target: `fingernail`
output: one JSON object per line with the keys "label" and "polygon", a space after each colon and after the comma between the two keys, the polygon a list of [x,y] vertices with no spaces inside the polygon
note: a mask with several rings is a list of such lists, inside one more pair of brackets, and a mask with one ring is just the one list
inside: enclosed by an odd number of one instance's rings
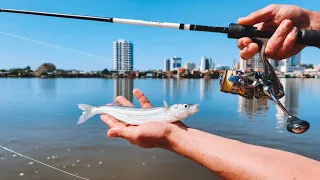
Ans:
{"label": "fingernail", "polygon": [[240,21],[244,19],[244,17],[240,17],[239,19],[238,17],[238,21]]}
{"label": "fingernail", "polygon": [[110,116],[106,115],[102,115],[102,117],[104,120],[108,120],[108,117]]}
{"label": "fingernail", "polygon": [[106,120],[108,125],[114,124],[113,123],[111,120],[107,119]]}
{"label": "fingernail", "polygon": [[296,27],[294,27],[292,31],[293,33],[297,34],[298,32],[298,28]]}

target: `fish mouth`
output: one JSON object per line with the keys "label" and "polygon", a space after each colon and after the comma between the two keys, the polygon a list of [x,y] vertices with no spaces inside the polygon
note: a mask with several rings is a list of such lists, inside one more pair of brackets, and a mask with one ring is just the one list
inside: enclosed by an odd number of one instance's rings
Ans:
{"label": "fish mouth", "polygon": [[194,104],[192,107],[192,114],[199,112],[199,104]]}

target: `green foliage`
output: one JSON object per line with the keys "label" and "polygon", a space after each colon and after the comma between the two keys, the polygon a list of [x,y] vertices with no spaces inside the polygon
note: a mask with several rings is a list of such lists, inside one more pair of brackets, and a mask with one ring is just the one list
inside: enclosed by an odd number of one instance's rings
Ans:
{"label": "green foliage", "polygon": [[313,64],[302,64],[299,66],[304,67],[308,69],[313,69],[314,68]]}
{"label": "green foliage", "polygon": [[306,68],[311,69],[315,68],[314,67],[313,64],[308,64],[310,65],[306,65]]}
{"label": "green foliage", "polygon": [[24,70],[30,71],[31,69],[30,65],[29,67],[28,65],[25,69],[24,67]]}
{"label": "green foliage", "polygon": [[101,73],[104,75],[108,75],[109,74],[109,70],[108,69],[104,69]]}
{"label": "green foliage", "polygon": [[25,72],[25,70],[21,68],[12,68],[14,69],[10,69],[10,74],[13,75],[23,75]]}
{"label": "green foliage", "polygon": [[46,76],[49,74],[47,72],[43,72],[39,75]]}

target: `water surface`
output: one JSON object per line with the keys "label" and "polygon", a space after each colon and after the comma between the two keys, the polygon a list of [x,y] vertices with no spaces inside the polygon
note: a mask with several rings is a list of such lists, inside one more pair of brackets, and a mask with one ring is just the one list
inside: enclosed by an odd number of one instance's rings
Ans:
{"label": "water surface", "polygon": [[[292,114],[309,121],[312,126],[307,133],[299,135],[292,134],[286,131],[284,114],[276,107],[272,101],[262,100],[248,100],[238,96],[220,92],[218,80],[191,80],[141,79],[134,80],[130,79],[24,79],[0,78],[0,93],[1,97],[0,110],[0,144],[35,159],[72,173],[94,180],[117,179],[143,180],[152,179],[156,180],[169,179],[219,179],[206,169],[174,153],[159,149],[142,149],[120,139],[109,139],[106,135],[108,128],[96,115],[89,121],[80,125],[75,124],[82,112],[76,105],[82,103],[94,105],[100,105],[113,102],[117,95],[124,95],[137,106],[140,105],[131,93],[134,88],[139,88],[145,93],[154,106],[162,106],[165,99],[169,104],[178,103],[195,103],[201,101],[199,113],[185,120],[188,126],[226,137],[240,140],[247,143],[280,149],[300,154],[320,161],[319,121],[320,79],[280,79],[284,86],[286,96],[281,100]],[[49,168],[0,149],[0,179],[22,179],[26,180],[43,179],[78,179]]]}

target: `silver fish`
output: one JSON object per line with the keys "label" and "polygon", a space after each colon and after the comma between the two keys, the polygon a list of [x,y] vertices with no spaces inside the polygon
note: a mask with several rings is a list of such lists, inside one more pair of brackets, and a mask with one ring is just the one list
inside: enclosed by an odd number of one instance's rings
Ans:
{"label": "silver fish", "polygon": [[83,123],[93,116],[99,114],[107,114],[113,117],[126,124],[135,125],[139,125],[149,121],[168,122],[173,122],[180,121],[198,112],[199,112],[199,104],[175,104],[169,107],[165,100],[163,107],[147,108],[127,107],[123,106],[116,105],[118,106],[112,106],[108,105],[104,106],[92,106],[85,104],[79,104],[78,107],[83,110],[82,115],[78,120],[78,124]]}

